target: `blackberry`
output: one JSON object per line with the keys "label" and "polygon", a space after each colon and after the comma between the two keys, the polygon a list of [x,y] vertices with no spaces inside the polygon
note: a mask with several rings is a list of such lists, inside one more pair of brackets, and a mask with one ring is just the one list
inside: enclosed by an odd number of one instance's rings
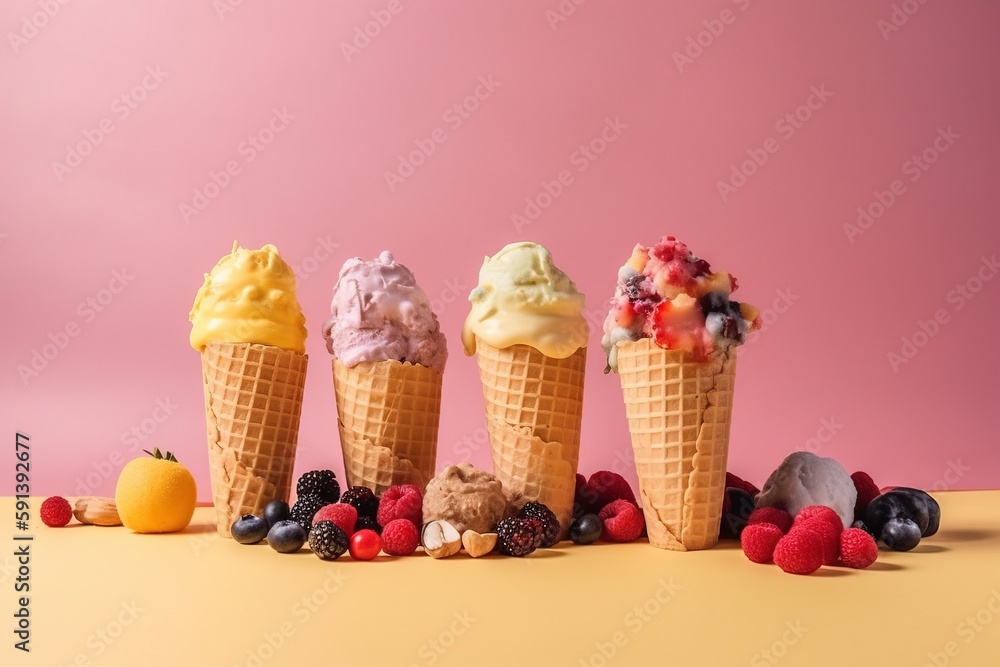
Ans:
{"label": "blackberry", "polygon": [[872,530],[867,527],[863,520],[859,519],[853,523],[851,527],[860,529],[864,531],[870,535],[877,540],[880,536],[876,536]]}
{"label": "blackberry", "polygon": [[534,534],[534,545],[535,549],[540,548],[544,540],[544,525],[538,518],[522,518],[522,524],[530,529]]}
{"label": "blackberry", "polygon": [[720,538],[727,539],[739,539],[743,530],[746,526],[749,516],[754,510],[754,500],[750,493],[737,487],[727,487],[724,492],[723,512],[720,527]]}
{"label": "blackberry", "polygon": [[645,291],[642,284],[646,277],[640,274],[630,276],[627,280],[624,287],[624,292],[631,301],[638,300],[643,295]]}
{"label": "blackberry", "polygon": [[559,540],[561,527],[557,517],[546,505],[537,501],[530,501],[523,506],[517,516],[523,519],[537,519],[541,524],[542,530],[539,548],[549,548],[555,545]]}
{"label": "blackberry", "polygon": [[315,470],[304,473],[298,480],[296,487],[297,496],[314,495],[318,496],[328,504],[336,503],[340,497],[340,486],[333,472],[329,470]]}
{"label": "blackberry", "polygon": [[379,502],[371,489],[361,486],[352,486],[345,491],[341,497],[340,502],[350,504],[357,510],[359,517],[370,517],[376,520]]}
{"label": "blackberry", "polygon": [[348,536],[341,528],[331,521],[320,521],[314,526],[309,534],[308,542],[311,549],[318,557],[324,560],[336,560],[348,550],[349,542]]}
{"label": "blackberry", "polygon": [[523,519],[516,517],[508,517],[499,523],[496,530],[501,553],[512,556],[519,557],[525,556],[533,552],[536,548],[536,539],[538,535],[535,524],[540,526],[541,522],[534,519]]}
{"label": "blackberry", "polygon": [[382,526],[377,521],[377,520],[369,516],[359,516],[355,526],[355,532],[365,529],[370,529],[380,535],[382,532]]}
{"label": "blackberry", "polygon": [[313,518],[318,510],[328,503],[319,496],[306,494],[308,495],[299,496],[291,509],[290,515],[290,519],[300,524],[308,534],[311,529]]}

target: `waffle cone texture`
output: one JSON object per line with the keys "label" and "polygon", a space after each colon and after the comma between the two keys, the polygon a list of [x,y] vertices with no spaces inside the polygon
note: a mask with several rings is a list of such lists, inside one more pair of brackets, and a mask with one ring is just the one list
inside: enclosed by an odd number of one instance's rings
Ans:
{"label": "waffle cone texture", "polygon": [[701,363],[687,352],[660,348],[650,339],[618,343],[618,367],[630,430],[650,544],[660,548],[683,551],[712,548],[718,541],[725,483],[736,360],[734,349],[714,353]]}
{"label": "waffle cone texture", "polygon": [[349,368],[334,358],[333,371],[340,437],[348,486],[367,486],[380,496],[388,487],[399,484],[414,484],[423,491],[435,472],[442,383],[442,374],[433,368],[394,360],[361,363]]}
{"label": "waffle cone texture", "polygon": [[550,358],[528,345],[514,345],[500,350],[477,338],[477,355],[484,396],[488,430],[491,446],[495,473],[514,504],[537,500],[551,509],[560,521],[561,537],[565,537],[571,524],[580,441],[586,349],[581,348],[565,359]]}
{"label": "waffle cone texture", "polygon": [[261,515],[266,504],[274,499],[289,501],[308,358],[306,354],[269,345],[242,343],[210,343],[202,353],[202,363],[211,481],[219,535],[229,537],[231,524],[244,513]]}

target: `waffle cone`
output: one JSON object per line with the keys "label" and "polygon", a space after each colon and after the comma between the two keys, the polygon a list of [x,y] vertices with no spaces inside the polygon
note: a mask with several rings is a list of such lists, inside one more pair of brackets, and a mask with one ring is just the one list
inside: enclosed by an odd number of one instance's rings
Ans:
{"label": "waffle cone", "polygon": [[273,499],[289,501],[308,355],[274,346],[244,343],[210,343],[202,353],[202,361],[211,480],[219,534],[228,537],[232,522],[241,515],[250,513],[261,515],[265,505]]}
{"label": "waffle cone", "polygon": [[659,548],[684,551],[710,548],[717,543],[724,495],[729,433],[735,375],[736,355],[733,349],[712,354],[707,361],[700,362],[687,352],[660,348],[650,339],[618,343],[618,369],[622,386],[640,486],[640,491],[650,543]]}
{"label": "waffle cone", "polygon": [[349,368],[334,358],[333,373],[338,415],[338,423],[348,486],[367,486],[380,496],[388,487],[399,484],[414,484],[423,491],[435,472],[442,383],[442,374],[434,368],[395,360],[361,363]]}
{"label": "waffle cone", "polygon": [[576,474],[579,454],[586,348],[581,348],[568,358],[558,359],[548,357],[529,345],[514,345],[500,350],[477,338],[477,354],[484,395],[488,429],[496,475],[507,493],[516,502],[539,501],[551,509],[560,521],[561,537],[566,537],[572,518]]}

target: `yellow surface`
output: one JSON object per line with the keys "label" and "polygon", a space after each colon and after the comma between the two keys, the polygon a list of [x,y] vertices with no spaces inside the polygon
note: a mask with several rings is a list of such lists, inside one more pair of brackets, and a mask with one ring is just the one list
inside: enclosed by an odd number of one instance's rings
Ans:
{"label": "yellow surface", "polygon": [[[322,562],[307,551],[281,556],[265,545],[247,547],[217,536],[212,508],[198,508],[193,525],[182,535],[136,535],[121,528],[32,526],[31,569],[32,652],[28,656],[12,648],[15,565],[9,528],[0,560],[3,637],[0,664],[228,665],[343,664],[414,665],[544,665],[729,664],[758,666],[810,664],[1000,665],[1000,491],[941,493],[942,531],[907,553],[882,551],[878,562],[865,572],[826,567],[808,577],[783,574],[777,567],[751,564],[732,540],[706,552],[663,552],[644,544],[567,546],[520,559],[495,556],[476,560],[463,555],[440,561],[421,555],[394,560]],[[13,499],[3,498],[0,515],[13,517]]]}

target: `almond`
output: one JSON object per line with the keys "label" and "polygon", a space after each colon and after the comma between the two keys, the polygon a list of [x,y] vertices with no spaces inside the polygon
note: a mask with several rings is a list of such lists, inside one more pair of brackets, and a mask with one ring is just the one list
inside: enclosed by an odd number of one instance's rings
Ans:
{"label": "almond", "polygon": [[487,533],[481,534],[472,530],[466,530],[462,535],[462,544],[467,552],[471,557],[476,558],[490,553],[495,547],[499,536],[495,533]]}
{"label": "almond", "polygon": [[82,497],[76,500],[73,513],[76,519],[82,523],[103,526],[113,526],[122,525],[122,521],[119,516],[114,499],[103,497]]}

